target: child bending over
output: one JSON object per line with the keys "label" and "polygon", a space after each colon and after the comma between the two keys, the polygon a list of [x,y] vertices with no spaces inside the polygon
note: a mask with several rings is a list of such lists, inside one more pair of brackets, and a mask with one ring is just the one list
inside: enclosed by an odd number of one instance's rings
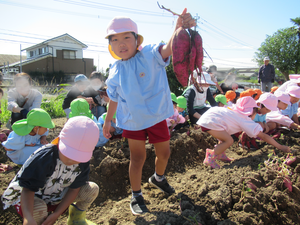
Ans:
{"label": "child bending over", "polygon": [[23,217],[23,224],[26,225],[54,224],[58,217],[69,208],[69,215],[67,224],[95,224],[86,220],[85,215],[86,211],[98,194],[99,188],[97,184],[88,181],[90,169],[89,165],[91,157],[99,136],[99,130],[96,124],[90,118],[83,116],[78,116],[68,120],[61,131],[58,137],[50,144],[43,146],[28,159],[6,189],[2,196],[2,200],[5,209],[12,205],[16,208],[18,213]]}
{"label": "child bending over", "polygon": [[230,147],[233,143],[233,139],[230,135],[243,131],[249,136],[252,137],[258,137],[263,140],[281,150],[285,152],[290,152],[290,147],[281,145],[268,135],[263,133],[263,130],[261,126],[253,121],[256,114],[257,109],[257,105],[255,101],[252,97],[248,96],[239,99],[236,104],[232,109],[226,108],[217,107],[213,107],[206,112],[197,122],[201,127],[203,132],[207,132],[221,142],[213,149],[206,149],[206,156],[203,163],[208,166],[210,166],[213,168],[221,168],[216,162],[217,159],[228,162],[232,161],[232,159],[228,158],[225,153],[226,149]]}
{"label": "child bending over", "polygon": [[54,128],[55,126],[51,119],[50,115],[44,110],[36,108],[30,111],[27,115],[27,119],[20,120],[15,122],[12,127],[13,131],[9,135],[6,141],[5,140],[2,144],[7,152],[7,156],[16,164],[24,164],[31,154],[41,147],[43,145],[47,144],[46,136],[48,135],[48,128]]}
{"label": "child bending over", "polygon": [[257,113],[253,121],[260,124],[262,128],[264,133],[268,133],[270,129],[269,128],[266,121],[266,114],[271,112],[272,111],[277,111],[277,108],[278,100],[276,96],[270,93],[263,93],[259,98],[257,102],[259,107],[257,111]]}

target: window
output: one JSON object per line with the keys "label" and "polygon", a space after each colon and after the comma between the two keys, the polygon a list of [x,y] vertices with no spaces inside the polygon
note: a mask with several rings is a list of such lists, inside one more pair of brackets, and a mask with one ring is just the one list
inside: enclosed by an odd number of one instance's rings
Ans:
{"label": "window", "polygon": [[66,59],[76,59],[76,51],[67,50],[63,50],[63,58]]}
{"label": "window", "polygon": [[44,52],[41,51],[44,49],[40,48],[37,50],[39,51],[39,55],[40,55]]}
{"label": "window", "polygon": [[33,51],[30,51],[30,57],[33,57],[34,53]]}

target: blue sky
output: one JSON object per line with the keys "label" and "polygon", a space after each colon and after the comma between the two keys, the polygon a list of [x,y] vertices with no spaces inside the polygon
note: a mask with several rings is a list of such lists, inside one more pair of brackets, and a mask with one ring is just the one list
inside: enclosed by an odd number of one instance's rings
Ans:
{"label": "blue sky", "polygon": [[[133,19],[138,25],[139,33],[144,36],[144,45],[163,41],[167,42],[173,32],[177,17],[172,16],[169,12],[159,9],[155,0],[145,0],[141,1],[133,0],[116,0],[112,1],[90,0],[0,0],[0,7],[1,11],[0,18],[1,22],[0,29],[0,54],[19,54],[22,43],[22,49],[62,34],[67,33],[89,46],[84,52],[84,58],[94,58],[94,64],[100,68],[106,69],[114,61],[107,51],[107,41],[104,37],[107,25],[114,16],[127,16]],[[198,30],[202,37],[204,47],[214,62],[205,57],[205,65],[215,64],[219,67],[252,67],[257,66],[252,60],[255,53],[267,35],[271,35],[279,29],[293,26],[289,18],[300,17],[300,0],[281,1],[277,0],[254,0],[250,1],[232,0],[212,0],[208,1],[198,0],[160,0],[159,3],[179,14],[186,7],[193,16],[198,15]]]}

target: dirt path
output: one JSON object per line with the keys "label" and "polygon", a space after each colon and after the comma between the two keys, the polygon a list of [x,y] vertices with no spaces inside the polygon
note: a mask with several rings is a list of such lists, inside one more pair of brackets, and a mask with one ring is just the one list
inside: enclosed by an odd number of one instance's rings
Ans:
{"label": "dirt path", "polygon": [[[128,175],[129,151],[127,143],[122,140],[114,140],[107,144],[104,148],[96,149],[92,158],[90,179],[100,185],[100,193],[87,214],[87,218],[98,224],[142,224],[171,224],[177,225],[200,224],[204,225],[247,224],[300,224],[300,152],[299,141],[300,133],[294,133],[288,132],[280,138],[280,142],[285,143],[290,146],[297,156],[296,161],[287,167],[294,174],[290,176],[292,183],[292,192],[288,191],[285,186],[282,178],[277,177],[277,172],[268,170],[263,166],[263,162],[268,159],[268,155],[274,152],[274,147],[266,145],[259,150],[249,152],[238,147],[236,141],[226,154],[236,160],[230,163],[220,163],[223,168],[213,170],[203,166],[202,162],[205,156],[205,148],[211,148],[216,144],[216,140],[207,134],[193,128],[187,135],[187,130],[182,129],[179,133],[173,134],[170,144],[172,153],[167,168],[167,178],[170,184],[176,189],[176,193],[171,196],[167,196],[149,185],[147,181],[154,171],[154,162],[155,158],[154,147],[150,144],[146,144],[147,158],[143,170],[142,180],[143,184],[142,190],[150,213],[140,216],[133,216],[129,208],[129,204],[131,195]],[[15,213],[15,209],[11,208],[4,211],[0,208],[0,224],[21,224],[21,220]],[[1,195],[17,171],[16,167],[14,171],[4,174],[0,174],[1,186],[0,193]],[[50,132],[49,139],[56,137],[66,120],[60,119],[53,119],[57,127]],[[15,165],[9,161],[1,148],[0,153],[0,162]],[[65,224],[67,215],[63,215],[56,224]],[[247,189],[248,182],[256,186],[251,186],[252,190]],[[275,150],[278,157],[284,156],[279,151]]]}

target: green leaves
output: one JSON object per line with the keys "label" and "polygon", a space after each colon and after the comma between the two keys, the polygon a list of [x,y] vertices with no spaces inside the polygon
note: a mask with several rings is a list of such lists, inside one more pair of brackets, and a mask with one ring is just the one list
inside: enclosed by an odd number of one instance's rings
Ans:
{"label": "green leaves", "polygon": [[263,58],[268,55],[270,59],[275,68],[277,68],[280,72],[284,74],[286,79],[289,80],[288,75],[291,73],[297,73],[300,69],[300,43],[297,31],[294,27],[289,28],[280,29],[272,35],[268,35],[265,40],[261,45],[257,52],[255,54],[255,59],[259,64],[263,65]]}

